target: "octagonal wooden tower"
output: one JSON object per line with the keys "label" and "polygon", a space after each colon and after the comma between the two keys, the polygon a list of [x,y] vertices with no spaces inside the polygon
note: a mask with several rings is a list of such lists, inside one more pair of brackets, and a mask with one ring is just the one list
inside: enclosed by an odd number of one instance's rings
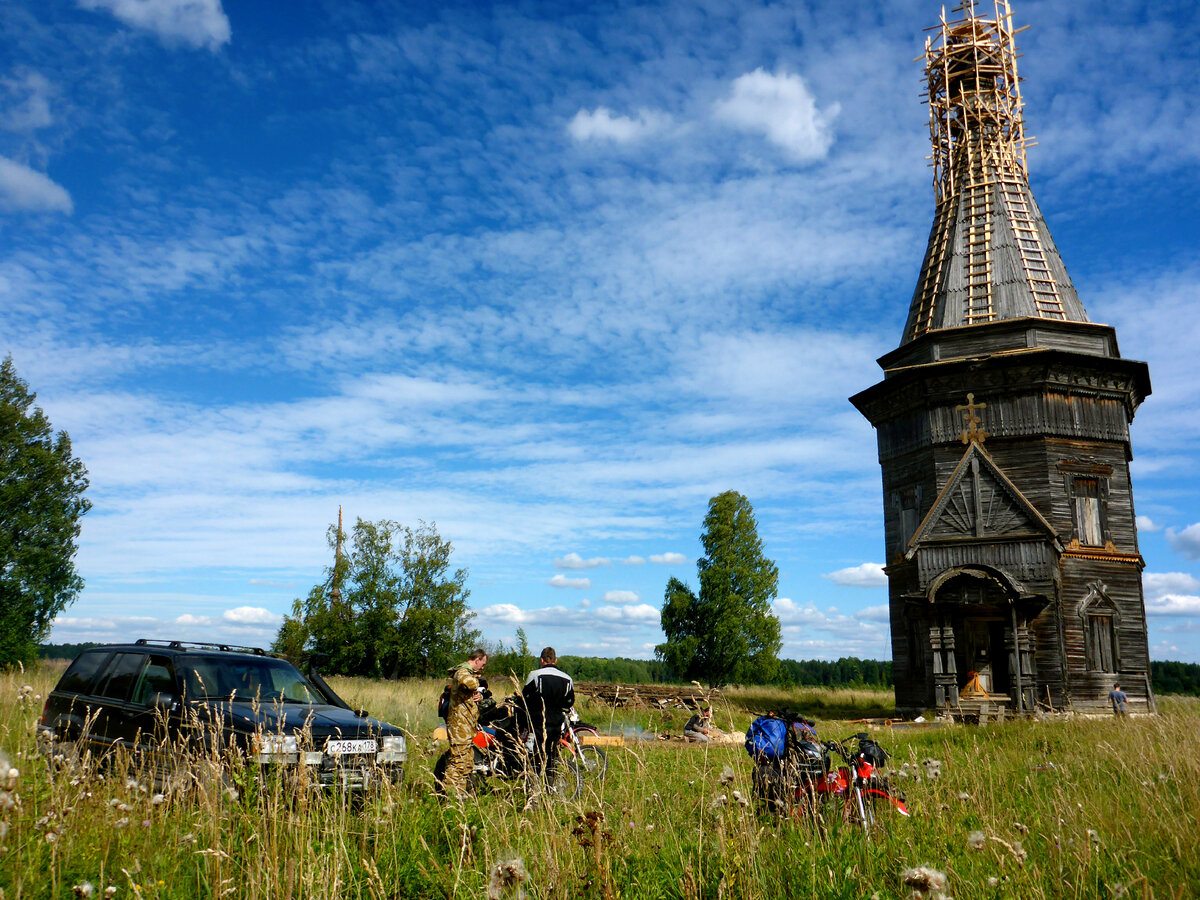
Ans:
{"label": "octagonal wooden tower", "polygon": [[850,400],[876,427],[883,480],[886,556],[897,709],[903,714],[948,707],[967,710],[987,703],[1017,712],[1043,707],[1103,710],[1111,685],[1119,680],[1137,708],[1153,708],[1144,604],[1131,483],[1129,424],[1151,387],[1146,364],[1120,358],[1114,328],[1089,321],[1029,187],[1012,17],[1006,1],[993,0],[994,16],[986,19],[967,1],[926,40],[926,59],[936,203],[933,225],[900,347],[879,359],[885,378]]}

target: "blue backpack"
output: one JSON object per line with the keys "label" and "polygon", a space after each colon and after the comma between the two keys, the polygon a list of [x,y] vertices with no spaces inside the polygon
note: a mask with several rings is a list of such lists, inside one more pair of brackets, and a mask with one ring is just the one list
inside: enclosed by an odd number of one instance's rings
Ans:
{"label": "blue backpack", "polygon": [[787,734],[787,725],[785,721],[774,717],[762,716],[753,721],[746,735],[745,747],[750,756],[757,761],[771,760],[772,761],[783,760],[786,754]]}

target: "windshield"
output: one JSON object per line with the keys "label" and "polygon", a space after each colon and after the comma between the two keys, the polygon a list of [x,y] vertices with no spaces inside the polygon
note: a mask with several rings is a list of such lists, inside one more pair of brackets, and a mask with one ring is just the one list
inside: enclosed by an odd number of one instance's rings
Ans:
{"label": "windshield", "polygon": [[326,703],[325,698],[294,666],[283,660],[268,658],[257,659],[193,656],[189,655],[180,660],[186,699],[228,699],[257,700],[261,702],[310,703]]}

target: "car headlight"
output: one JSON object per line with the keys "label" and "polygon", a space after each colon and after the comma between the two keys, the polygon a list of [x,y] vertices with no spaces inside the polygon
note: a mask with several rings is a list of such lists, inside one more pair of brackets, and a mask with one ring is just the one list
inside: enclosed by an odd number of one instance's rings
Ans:
{"label": "car headlight", "polygon": [[381,737],[381,747],[378,756],[378,762],[387,763],[405,762],[407,758],[407,750],[405,738],[401,735]]}
{"label": "car headlight", "polygon": [[267,763],[272,762],[298,762],[299,746],[297,735],[257,735],[254,740],[255,754],[259,762]]}

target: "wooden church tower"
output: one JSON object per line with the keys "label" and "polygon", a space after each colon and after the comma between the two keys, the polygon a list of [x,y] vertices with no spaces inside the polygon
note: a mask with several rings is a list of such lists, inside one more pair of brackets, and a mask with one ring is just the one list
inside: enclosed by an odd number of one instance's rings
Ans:
{"label": "wooden church tower", "polygon": [[1089,321],[1029,187],[1011,13],[1006,0],[992,0],[995,15],[987,19],[967,0],[925,45],[936,204],[933,225],[900,346],[879,359],[884,380],[850,399],[877,430],[883,487],[887,571],[897,709],[903,713],[990,703],[1016,713],[1036,708],[1103,709],[1112,684],[1119,680],[1137,709],[1153,708],[1145,613],[1130,475],[1130,421],[1151,388],[1146,364],[1120,358],[1114,328]]}

